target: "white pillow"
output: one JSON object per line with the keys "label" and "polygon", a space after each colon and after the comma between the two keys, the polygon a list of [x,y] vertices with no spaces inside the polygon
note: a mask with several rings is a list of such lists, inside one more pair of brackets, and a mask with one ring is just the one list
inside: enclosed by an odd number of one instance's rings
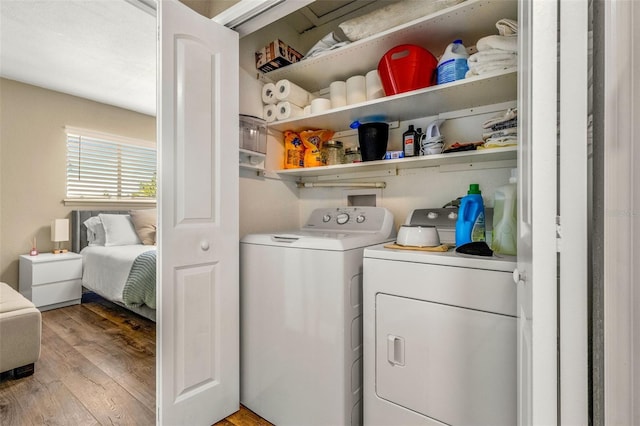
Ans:
{"label": "white pillow", "polygon": [[105,238],[105,231],[101,220],[98,216],[93,216],[83,222],[87,228],[87,237],[89,246],[104,246],[106,241]]}
{"label": "white pillow", "polygon": [[109,214],[98,214],[101,220],[105,231],[105,246],[131,245],[136,244],[142,244],[136,232],[133,224],[130,215]]}

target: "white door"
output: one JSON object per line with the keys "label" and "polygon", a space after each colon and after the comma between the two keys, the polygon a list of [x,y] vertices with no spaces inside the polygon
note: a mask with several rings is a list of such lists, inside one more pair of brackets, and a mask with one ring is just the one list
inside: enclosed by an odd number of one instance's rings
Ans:
{"label": "white door", "polygon": [[158,142],[160,170],[159,176],[158,289],[159,311],[157,357],[157,391],[158,423],[168,425],[210,425],[239,409],[239,306],[238,261],[238,34],[201,16],[174,0],[158,1],[159,42],[158,47],[159,73]]}
{"label": "white door", "polygon": [[519,6],[519,82],[518,95],[520,148],[518,158],[519,175],[518,192],[518,233],[518,268],[514,275],[518,289],[518,425],[554,425],[557,421],[557,287],[556,234],[557,188],[557,83],[557,0],[521,0]]}

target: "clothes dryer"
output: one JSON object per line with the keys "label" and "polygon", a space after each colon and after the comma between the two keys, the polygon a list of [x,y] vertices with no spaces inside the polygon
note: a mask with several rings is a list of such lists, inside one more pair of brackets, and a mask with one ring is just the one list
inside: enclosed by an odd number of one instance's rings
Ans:
{"label": "clothes dryer", "polygon": [[[516,385],[516,286],[511,276],[516,266],[515,257],[479,257],[459,254],[452,250],[442,253],[393,249],[379,245],[365,249],[363,302],[364,306],[364,424],[369,426],[399,424],[406,425],[516,425],[517,390]],[[413,211],[406,223],[427,223],[444,228],[439,230],[441,242],[454,243],[456,234],[447,227],[455,224],[455,210],[432,209]]]}
{"label": "clothes dryer", "polygon": [[240,246],[241,336],[241,383],[240,400],[246,407],[278,426],[297,425],[362,425],[362,260],[365,247],[393,240],[395,236],[393,216],[387,209],[373,207],[315,209],[302,229],[289,232],[249,235],[242,239]]}

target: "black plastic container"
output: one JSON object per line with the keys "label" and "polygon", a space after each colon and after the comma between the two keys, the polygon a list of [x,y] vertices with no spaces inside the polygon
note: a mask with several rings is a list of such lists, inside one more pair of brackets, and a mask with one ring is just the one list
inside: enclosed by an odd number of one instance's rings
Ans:
{"label": "black plastic container", "polygon": [[363,161],[369,161],[382,160],[384,157],[387,150],[388,137],[389,133],[389,124],[382,122],[372,122],[370,123],[360,124],[358,128],[358,137],[362,160]]}

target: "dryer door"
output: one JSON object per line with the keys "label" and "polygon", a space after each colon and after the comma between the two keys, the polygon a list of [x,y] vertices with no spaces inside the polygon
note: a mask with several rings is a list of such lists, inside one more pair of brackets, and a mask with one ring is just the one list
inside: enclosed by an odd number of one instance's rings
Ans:
{"label": "dryer door", "polygon": [[379,293],[376,297],[376,392],[379,397],[444,423],[455,425],[464,424],[513,426],[516,421],[516,325],[516,318],[442,304]]}

